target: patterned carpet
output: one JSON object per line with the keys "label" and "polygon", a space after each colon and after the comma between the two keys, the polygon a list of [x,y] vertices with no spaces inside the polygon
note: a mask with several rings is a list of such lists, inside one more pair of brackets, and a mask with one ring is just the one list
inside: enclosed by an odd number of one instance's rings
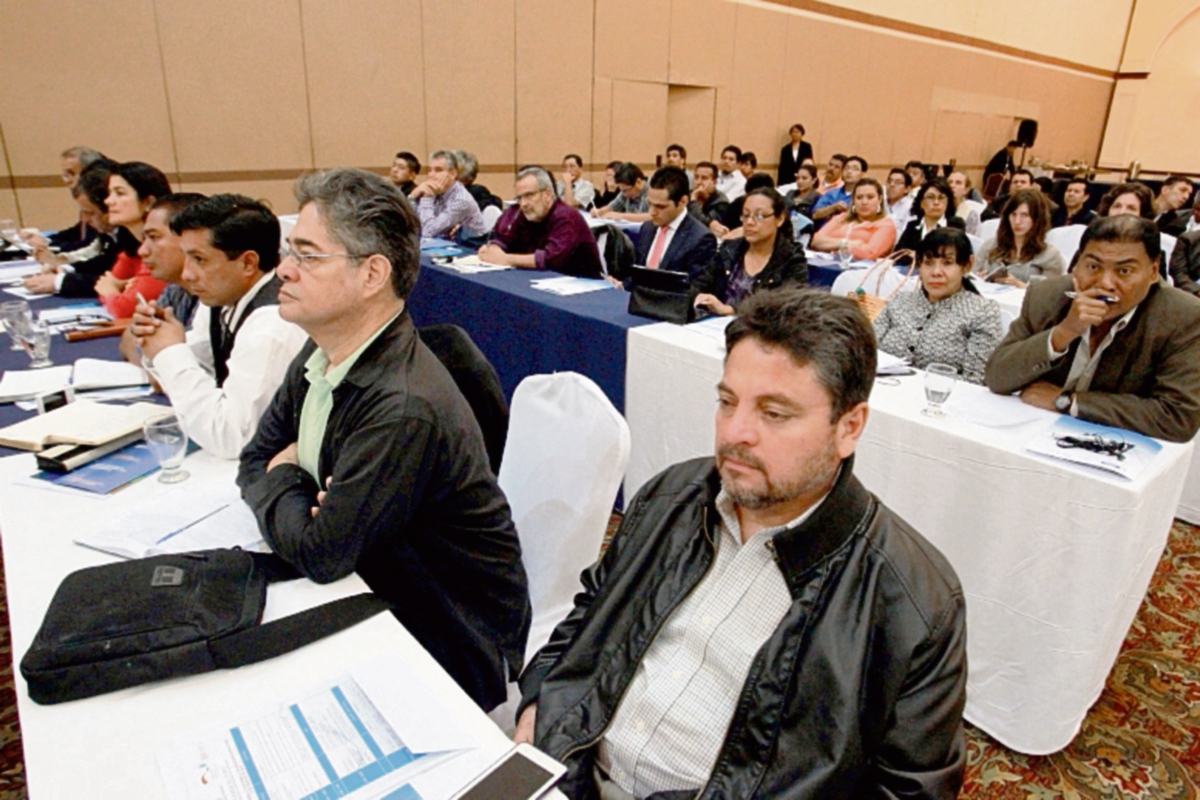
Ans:
{"label": "patterned carpet", "polygon": [[[994,800],[1027,799],[1200,800],[1200,604],[1200,529],[1177,521],[1148,593],[1102,696],[1088,714],[1080,734],[1068,749],[1049,757],[1029,757],[1007,750],[979,731],[968,726],[969,763],[962,798]],[[2,570],[0,570],[0,739],[0,800],[25,798],[23,762],[16,708]]]}

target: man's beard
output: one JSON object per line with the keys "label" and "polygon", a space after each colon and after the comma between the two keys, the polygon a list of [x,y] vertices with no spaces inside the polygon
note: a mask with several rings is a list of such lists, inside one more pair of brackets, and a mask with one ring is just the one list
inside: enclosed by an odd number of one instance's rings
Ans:
{"label": "man's beard", "polygon": [[840,462],[834,440],[830,438],[824,450],[805,465],[803,472],[792,481],[774,482],[766,471],[764,463],[741,445],[724,445],[718,448],[716,462],[719,472],[725,459],[730,458],[757,470],[764,476],[765,487],[755,489],[739,486],[721,474],[722,487],[728,496],[739,506],[747,509],[758,510],[789,502],[803,495],[829,484],[837,470]]}

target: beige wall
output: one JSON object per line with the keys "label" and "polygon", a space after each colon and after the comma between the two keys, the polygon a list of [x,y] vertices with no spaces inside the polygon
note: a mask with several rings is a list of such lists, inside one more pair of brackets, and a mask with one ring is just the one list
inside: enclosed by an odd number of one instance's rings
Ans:
{"label": "beige wall", "polygon": [[1200,173],[1200,142],[1195,135],[1200,118],[1200,3],[1195,0],[1158,0],[1154,3],[1138,3],[1132,23],[1121,71],[1124,76],[1116,85],[1100,158],[1100,165],[1123,168],[1136,160],[1147,171]]}
{"label": "beige wall", "polygon": [[537,162],[556,167],[563,153],[577,152],[591,165],[621,157],[648,165],[676,138],[689,149],[690,162],[712,157],[729,141],[756,152],[764,168],[773,167],[790,123],[803,121],[820,159],[835,151],[861,153],[877,173],[912,158],[941,163],[953,158],[974,171],[1013,133],[1018,117],[1037,117],[1042,126],[1035,154],[1050,161],[1093,160],[1098,149],[1112,83],[1131,0],[1020,0],[1003,5],[980,0],[839,0],[474,0],[115,0],[95,5],[68,0],[0,1],[0,130],[4,147],[0,217],[19,209],[26,224],[62,225],[76,212],[57,179],[59,150],[80,143],[98,147],[116,159],[154,162],[188,190],[244,192],[269,199],[280,212],[290,211],[292,178],[304,170],[344,165],[383,169],[397,149],[414,150],[424,161],[430,149],[445,147],[473,150],[482,164],[481,182],[507,195],[516,166]]}

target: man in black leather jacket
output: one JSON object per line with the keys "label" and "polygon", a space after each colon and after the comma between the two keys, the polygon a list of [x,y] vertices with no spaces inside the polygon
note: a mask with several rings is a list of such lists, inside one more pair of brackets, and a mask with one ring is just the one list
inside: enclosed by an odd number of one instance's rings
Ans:
{"label": "man in black leather jacket", "polygon": [[849,300],[810,290],[789,289],[751,296],[727,331],[727,353],[716,418],[716,457],[672,466],[640,489],[603,559],[585,572],[575,607],[521,676],[522,704],[515,739],[532,742],[570,768],[560,788],[571,798],[835,798],[956,798],[966,759],[962,730],[966,677],[964,600],[956,575],[940,553],[861,486],[852,473],[854,449],[867,418],[867,399],[875,374],[875,343],[869,322]]}

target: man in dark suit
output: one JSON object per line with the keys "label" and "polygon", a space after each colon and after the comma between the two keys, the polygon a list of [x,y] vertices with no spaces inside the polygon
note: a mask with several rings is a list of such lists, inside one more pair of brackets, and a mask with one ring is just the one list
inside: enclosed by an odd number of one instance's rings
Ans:
{"label": "man in dark suit", "polygon": [[[1200,296],[1200,229],[1184,232],[1179,236],[1171,258],[1169,271],[1175,287],[1192,294]],[[1200,215],[1200,202],[1195,207]]]}
{"label": "man in dark suit", "polygon": [[1160,233],[1153,223],[1130,214],[1093,220],[1082,237],[1078,259],[1071,274],[1031,283],[1020,315],[988,362],[984,381],[993,392],[1005,395],[1019,390],[1022,401],[1033,406],[1175,442],[1188,442],[1200,428],[1200,299],[1169,287],[1159,279]]}
{"label": "man in dark suit", "polygon": [[715,255],[716,239],[706,227],[687,212],[689,197],[687,176],[681,168],[668,166],[656,171],[650,181],[648,197],[650,220],[644,223],[639,231],[635,263],[650,268],[687,273],[692,280],[699,277]]}

